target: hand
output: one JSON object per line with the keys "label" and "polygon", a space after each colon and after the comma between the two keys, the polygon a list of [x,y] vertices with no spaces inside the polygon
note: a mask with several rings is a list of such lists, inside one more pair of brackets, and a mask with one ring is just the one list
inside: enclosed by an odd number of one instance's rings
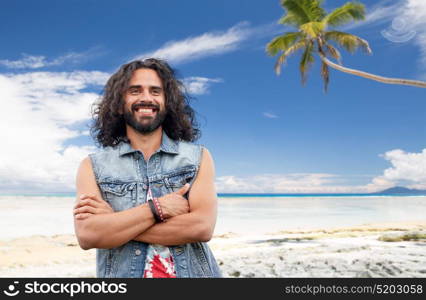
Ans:
{"label": "hand", "polygon": [[76,220],[82,220],[87,218],[92,215],[97,214],[112,213],[114,212],[111,206],[105,201],[93,195],[81,195],[79,201],[74,207],[74,216]]}
{"label": "hand", "polygon": [[168,218],[187,213],[189,212],[189,207],[188,200],[182,196],[188,192],[190,185],[187,183],[181,188],[177,191],[158,198],[159,203],[163,213],[164,218]]}

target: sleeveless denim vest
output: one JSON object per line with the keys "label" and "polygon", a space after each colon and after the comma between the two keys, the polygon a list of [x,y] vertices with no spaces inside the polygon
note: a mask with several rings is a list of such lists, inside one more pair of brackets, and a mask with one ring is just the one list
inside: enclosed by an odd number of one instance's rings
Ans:
{"label": "sleeveless denim vest", "polygon": [[[154,197],[159,197],[178,190],[186,183],[192,184],[200,166],[202,147],[191,143],[171,140],[163,130],[161,148],[155,152],[146,163],[141,151],[133,149],[129,143],[123,142],[114,147],[107,147],[97,153],[88,155],[91,160],[96,180],[104,200],[110,204],[114,211],[121,211],[146,203],[147,188],[150,187]],[[136,241],[131,241],[119,247],[110,249],[97,249],[96,255],[97,269],[97,277],[120,278],[142,278],[144,270],[148,244]],[[169,247],[175,265],[177,277],[221,277],[221,272],[211,251],[206,243],[199,242]]]}

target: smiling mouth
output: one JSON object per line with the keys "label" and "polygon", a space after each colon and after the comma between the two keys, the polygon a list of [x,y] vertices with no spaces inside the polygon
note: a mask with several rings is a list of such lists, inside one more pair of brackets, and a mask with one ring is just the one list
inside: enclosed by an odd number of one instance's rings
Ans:
{"label": "smiling mouth", "polygon": [[138,115],[143,116],[153,116],[157,111],[158,113],[159,109],[158,107],[153,105],[136,104],[132,106],[132,110],[135,114],[135,111]]}
{"label": "smiling mouth", "polygon": [[153,113],[157,111],[157,109],[155,108],[140,108],[135,110],[137,111],[135,112],[142,113]]}

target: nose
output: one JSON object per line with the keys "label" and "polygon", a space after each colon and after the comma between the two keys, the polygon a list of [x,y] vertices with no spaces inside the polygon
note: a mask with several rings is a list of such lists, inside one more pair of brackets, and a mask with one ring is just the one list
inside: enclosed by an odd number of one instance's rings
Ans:
{"label": "nose", "polygon": [[151,94],[146,92],[141,92],[143,93],[140,93],[137,99],[137,101],[152,102],[154,101],[152,100],[154,100],[152,95]]}

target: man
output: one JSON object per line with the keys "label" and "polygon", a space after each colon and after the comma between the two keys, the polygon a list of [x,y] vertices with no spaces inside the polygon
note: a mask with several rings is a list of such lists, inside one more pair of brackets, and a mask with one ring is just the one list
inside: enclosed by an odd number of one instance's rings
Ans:
{"label": "man", "polygon": [[217,200],[214,184],[214,166],[212,158],[207,149],[192,143],[199,135],[192,108],[188,105],[181,82],[175,78],[174,72],[166,62],[154,58],[141,61],[134,61],[122,66],[108,81],[101,101],[95,106],[92,132],[103,149],[98,153],[90,155],[82,161],[77,174],[77,200],[74,210],[75,231],[80,245],[83,249],[97,248],[97,277],[221,277],[220,270],[206,242],[210,240],[215,226],[217,211]]}

